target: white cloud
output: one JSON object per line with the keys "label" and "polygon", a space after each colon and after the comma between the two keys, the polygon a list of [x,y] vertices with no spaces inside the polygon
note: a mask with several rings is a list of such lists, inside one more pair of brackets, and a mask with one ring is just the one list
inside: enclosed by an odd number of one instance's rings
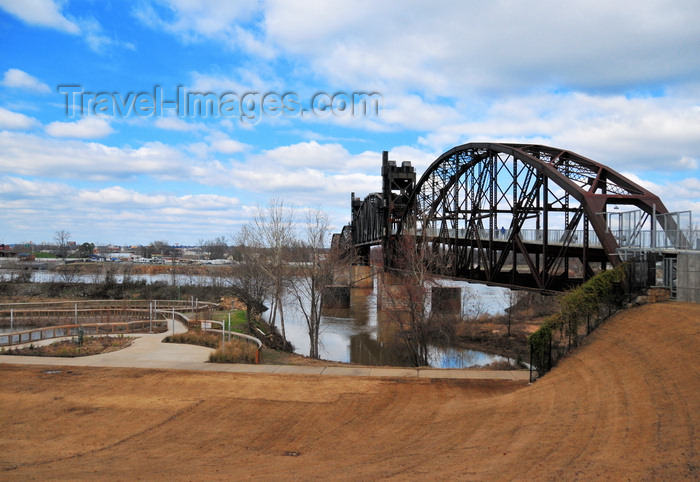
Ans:
{"label": "white cloud", "polygon": [[113,186],[98,190],[80,190],[74,198],[82,203],[93,205],[101,205],[108,206],[119,205],[140,210],[151,209],[171,209],[176,208],[191,211],[201,209],[213,210],[222,209],[230,209],[240,204],[237,198],[210,194],[177,196],[170,194],[157,193],[159,194],[144,193],[118,186]]}
{"label": "white cloud", "polygon": [[568,149],[619,170],[633,167],[638,170],[697,170],[697,153],[700,149],[700,138],[693,133],[700,132],[700,108],[685,100],[671,97],[655,98],[628,98],[624,96],[543,93],[529,96],[504,98],[493,102],[481,111],[477,117],[459,122],[437,126],[421,139],[421,144],[432,151],[443,151],[453,146],[475,141],[535,142]]}
{"label": "white cloud", "polygon": [[[652,181],[647,180],[632,172],[624,172],[623,174],[634,182],[642,186],[658,196],[669,211],[673,212],[690,210],[694,212],[694,218],[696,218],[700,207],[700,177],[692,177],[677,181],[658,180]],[[699,219],[695,219],[696,224]]]}
{"label": "white cloud", "polygon": [[347,206],[349,192],[356,191],[358,195],[381,190],[381,153],[367,151],[354,155],[338,144],[320,144],[314,140],[281,147],[248,156],[242,161],[233,164],[226,179],[236,187],[248,191],[272,194],[292,198],[297,205],[323,205],[331,209],[344,210]]}
{"label": "white cloud", "polygon": [[[533,87],[584,91],[624,91],[631,85],[653,89],[667,80],[693,81],[700,73],[700,60],[691,46],[700,43],[700,32],[693,21],[700,13],[700,5],[692,0],[682,0],[668,6],[652,0],[639,0],[632,9],[619,2],[593,1],[554,2],[540,1],[527,3],[463,1],[444,2],[439,9],[420,0],[407,0],[399,9],[392,3],[361,0],[351,3],[335,1],[317,2],[312,5],[300,0],[271,0],[264,3],[219,1],[200,3],[185,0],[142,2],[132,13],[143,22],[191,41],[205,38],[235,44],[250,56],[269,59],[272,54],[291,63],[294,69],[286,71],[284,78],[304,72],[324,82],[361,90],[373,90],[400,99],[387,110],[386,121],[411,128],[424,127],[431,117],[452,116],[450,103],[503,92],[531,92]],[[229,75],[203,73],[194,75],[195,88],[205,91],[227,88],[237,91],[266,84],[234,72]],[[407,117],[401,103],[410,104],[417,95],[423,97],[424,108]],[[241,69],[253,76],[262,69]],[[425,101],[442,95],[443,101]]]}
{"label": "white cloud", "polygon": [[312,168],[334,170],[346,168],[350,156],[349,152],[339,144],[320,144],[315,141],[310,141],[287,146],[282,146],[267,151],[255,157],[254,165],[260,162],[269,163],[274,165],[304,168]]}
{"label": "white cloud", "polygon": [[[163,0],[155,2],[142,2],[131,11],[140,20],[153,27],[163,27],[170,31],[183,34],[187,33],[210,36],[224,32],[237,21],[248,19],[256,10],[257,2],[253,0],[248,0],[233,2],[226,0],[211,0],[207,2],[199,2],[188,0]],[[170,11],[166,14],[158,12],[154,5]],[[171,20],[164,20],[165,16],[175,17]]]}
{"label": "white cloud", "polygon": [[13,112],[4,108],[0,107],[0,129],[8,129],[25,130],[30,129],[39,124],[37,120],[20,113]]}
{"label": "white cloud", "polygon": [[211,149],[218,153],[227,154],[234,154],[246,151],[251,147],[246,144],[230,138],[229,136],[221,132],[213,132],[208,139],[210,141]]}
{"label": "white cloud", "polygon": [[61,122],[55,121],[47,125],[45,129],[48,134],[54,137],[86,139],[93,139],[105,137],[114,132],[111,126],[105,119],[91,117],[87,117],[74,122]]}
{"label": "white cloud", "polygon": [[205,2],[194,2],[190,0],[161,0],[152,2],[142,1],[132,9],[132,15],[147,26],[169,32],[180,37],[183,42],[187,43],[199,41],[203,39],[215,39],[233,49],[241,50],[259,57],[270,58],[274,55],[274,49],[256,34],[255,30],[241,27],[241,25],[252,20],[255,14],[259,12],[259,3],[255,0],[247,0],[232,2],[228,0],[212,0]]}
{"label": "white cloud", "polygon": [[227,92],[233,93],[241,97],[250,92],[255,92],[260,93],[282,88],[284,87],[279,80],[275,78],[269,79],[261,77],[261,75],[253,69],[245,68],[237,68],[226,74],[206,74],[195,71],[191,73],[192,83],[188,90],[190,92],[213,92],[220,95]]}
{"label": "white cloud", "polygon": [[10,201],[15,201],[28,198],[45,198],[49,197],[54,198],[61,196],[65,196],[71,193],[73,189],[68,186],[58,183],[38,181],[32,181],[16,177],[6,176],[0,179],[0,196]]}
{"label": "white cloud", "polygon": [[117,47],[123,47],[131,50],[135,50],[134,44],[127,42],[121,42],[105,34],[102,25],[94,18],[90,17],[80,18],[78,22],[83,33],[85,42],[92,51],[98,54],[105,54],[110,48]]}
{"label": "white cloud", "polygon": [[418,178],[444,151],[424,151],[411,146],[399,146],[391,149],[389,156],[389,160],[396,160],[398,166],[405,161],[410,161],[416,170]]}
{"label": "white cloud", "polygon": [[192,131],[200,129],[199,125],[187,122],[177,117],[158,117],[155,122],[155,126],[161,129],[179,131],[183,132],[188,131]]}
{"label": "white cloud", "polygon": [[60,177],[99,180],[126,178],[147,174],[163,178],[175,175],[189,175],[192,168],[191,160],[185,158],[181,152],[176,149],[158,142],[152,142],[135,149],[130,147],[118,148],[94,142],[85,142],[76,140],[48,139],[29,134],[0,131],[0,171],[25,176],[42,176],[49,172],[55,177]]}
{"label": "white cloud", "polygon": [[412,129],[421,131],[432,130],[439,126],[451,123],[459,120],[462,116],[460,112],[453,106],[445,106],[427,101],[416,95],[385,96],[384,103],[385,107],[382,112],[378,120],[384,123],[392,125],[404,129]]}
{"label": "white cloud", "polygon": [[36,78],[21,70],[14,68],[9,68],[4,74],[3,79],[0,84],[6,87],[16,88],[33,91],[41,93],[46,93],[51,92],[50,87]]}
{"label": "white cloud", "polygon": [[57,2],[50,0],[0,0],[0,7],[30,25],[35,25],[55,29],[72,34],[78,34],[80,31],[79,27],[73,22],[67,19],[61,12],[61,4],[64,2]]}
{"label": "white cloud", "polygon": [[0,0],[0,8],[17,17],[29,25],[51,28],[70,34],[77,35],[82,34],[89,48],[96,53],[103,54],[111,47],[121,46],[132,50],[136,47],[131,43],[118,41],[106,35],[101,25],[96,19],[89,16],[69,19],[61,13],[64,1],[42,0]]}
{"label": "white cloud", "polygon": [[264,26],[269,39],[288,52],[308,58],[314,70],[343,85],[389,87],[394,91],[418,90],[426,94],[451,96],[473,92],[485,93],[530,89],[533,85],[582,89],[616,89],[630,84],[649,85],[671,79],[694,79],[700,71],[700,61],[692,47],[700,42],[700,34],[695,21],[700,13],[700,5],[691,0],[670,4],[641,0],[632,9],[620,2],[594,1],[551,2],[541,1],[527,3],[464,1],[442,2],[439,8],[420,0],[404,1],[399,9],[392,2],[358,1],[351,4],[342,2],[318,2],[311,8],[303,1],[271,0],[266,5]]}
{"label": "white cloud", "polygon": [[332,172],[350,171],[354,172],[363,171],[373,172],[380,169],[376,166],[381,166],[381,154],[369,151],[353,155],[339,143],[320,143],[316,141],[309,141],[279,147],[251,156],[245,161],[249,164],[257,166],[262,165],[269,165],[271,169],[308,168]]}
{"label": "white cloud", "polygon": [[[65,184],[44,182],[6,176],[0,178],[0,200],[7,209],[3,218],[6,225],[21,226],[25,236],[39,240],[58,229],[65,229],[68,225],[75,241],[134,243],[146,243],[158,238],[170,239],[174,242],[187,242],[194,243],[197,239],[230,234],[233,227],[244,222],[240,201],[235,197],[214,194],[180,195],[170,192],[142,192],[116,185],[99,189],[79,189]],[[23,221],[30,215],[33,223],[29,226]]]}

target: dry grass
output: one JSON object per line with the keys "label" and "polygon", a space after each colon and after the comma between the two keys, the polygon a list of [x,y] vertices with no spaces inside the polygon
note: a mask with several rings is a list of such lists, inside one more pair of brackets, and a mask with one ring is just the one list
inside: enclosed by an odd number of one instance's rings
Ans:
{"label": "dry grass", "polygon": [[208,347],[209,348],[216,348],[220,345],[221,339],[221,335],[209,332],[197,331],[190,330],[190,331],[184,333],[168,336],[163,341],[167,343],[174,343],[189,344]]}
{"label": "dry grass", "polygon": [[484,369],[491,370],[501,370],[499,371],[508,370],[519,370],[523,368],[518,366],[509,360],[497,360],[483,367]]}
{"label": "dry grass", "polygon": [[225,344],[210,355],[209,361],[215,363],[254,363],[255,361],[257,348],[251,344],[241,340],[233,339]]}
{"label": "dry grass", "polygon": [[14,355],[58,357],[75,357],[95,355],[103,353],[107,353],[125,348],[131,344],[134,339],[130,337],[93,336],[89,337],[85,337],[81,345],[74,339],[58,341],[49,345],[37,346],[31,345],[27,347],[10,349],[3,354]]}

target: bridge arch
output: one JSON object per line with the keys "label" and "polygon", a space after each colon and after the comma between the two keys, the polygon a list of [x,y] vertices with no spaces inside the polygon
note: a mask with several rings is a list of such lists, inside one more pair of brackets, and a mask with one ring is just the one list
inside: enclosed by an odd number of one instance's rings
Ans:
{"label": "bridge arch", "polygon": [[[482,282],[547,290],[560,290],[580,283],[594,275],[597,270],[621,263],[619,250],[640,253],[643,248],[658,255],[657,244],[674,249],[688,249],[688,242],[681,228],[681,213],[670,213],[657,196],[613,169],[568,150],[543,145],[503,143],[470,143],[455,147],[438,157],[418,180],[410,162],[390,161],[386,150],[382,158],[382,190],[363,199],[351,195],[352,221],[333,241],[351,256],[353,264],[369,264],[371,246],[382,245],[384,269],[398,267],[399,256],[412,244],[430,250],[431,269],[439,274]],[[618,210],[619,206],[634,206],[637,210]]]}
{"label": "bridge arch", "polygon": [[610,168],[570,151],[548,146],[523,144],[469,143],[451,149],[436,159],[420,178],[411,194],[396,232],[389,234],[396,240],[404,234],[414,234],[430,245],[440,258],[439,266],[443,274],[495,283],[512,284],[542,289],[559,289],[592,276],[596,265],[616,265],[621,261],[617,254],[618,242],[608,226],[607,206],[633,205],[650,215],[667,213],[665,206],[657,196]]}

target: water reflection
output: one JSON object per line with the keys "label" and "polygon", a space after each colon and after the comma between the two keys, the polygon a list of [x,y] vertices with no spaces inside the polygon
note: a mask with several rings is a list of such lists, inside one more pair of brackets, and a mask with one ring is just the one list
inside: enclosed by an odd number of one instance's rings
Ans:
{"label": "water reflection", "polygon": [[[385,312],[377,310],[377,296],[376,287],[371,289],[352,289],[350,295],[350,309],[327,309],[323,312],[319,351],[321,359],[375,366],[410,366],[410,360],[404,347],[397,340],[390,318]],[[472,314],[476,312],[496,314],[502,312],[505,307],[504,289],[451,280],[440,283],[444,286],[457,287],[462,291],[462,314]],[[430,346],[430,365],[434,367],[449,368],[459,368],[485,365],[505,358],[472,350],[461,350],[444,347]],[[304,316],[291,297],[284,300],[286,335],[298,354],[309,355],[309,343]]]}

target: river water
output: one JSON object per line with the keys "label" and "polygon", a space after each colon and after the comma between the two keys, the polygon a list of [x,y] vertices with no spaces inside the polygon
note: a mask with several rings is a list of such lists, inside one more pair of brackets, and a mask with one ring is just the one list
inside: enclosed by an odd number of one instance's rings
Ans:
{"label": "river water", "polygon": [[[397,345],[385,313],[377,309],[376,281],[374,289],[351,289],[351,307],[347,309],[326,310],[322,319],[319,354],[322,359],[376,366],[402,366],[407,364],[403,348]],[[462,297],[462,315],[474,315],[479,313],[500,314],[507,306],[507,289],[444,279],[439,285],[461,288]],[[429,358],[431,367],[450,368],[463,368],[486,365],[505,358],[496,355],[470,350],[463,350],[446,347],[431,346]],[[284,302],[286,338],[294,345],[296,354],[309,355],[309,339],[304,317],[296,302],[289,297]],[[205,276],[185,276],[177,275],[176,282],[182,285],[192,284],[211,285],[215,280]],[[60,274],[41,270],[32,273],[32,280],[36,282],[61,281]],[[152,282],[158,281],[172,283],[172,276],[168,274],[156,275],[133,275],[131,279],[142,279]],[[76,277],[75,281],[94,282],[96,277],[85,275]],[[121,277],[117,276],[116,282],[121,282]],[[269,311],[262,316],[267,319]]]}
{"label": "river water", "polygon": [[[319,354],[322,359],[376,366],[403,366],[408,364],[402,347],[396,343],[396,338],[390,328],[389,314],[377,309],[376,283],[373,289],[351,289],[351,308],[326,310],[322,319]],[[461,288],[462,294],[462,315],[472,315],[479,313],[500,314],[507,306],[505,293],[507,289],[456,281],[442,281],[440,285]],[[429,358],[431,367],[450,368],[462,368],[485,365],[505,358],[500,356],[477,351],[431,346]],[[305,319],[298,306],[291,298],[284,299],[286,337],[295,347],[295,352],[305,355],[309,354],[309,340]],[[269,320],[269,311],[263,315]]]}

